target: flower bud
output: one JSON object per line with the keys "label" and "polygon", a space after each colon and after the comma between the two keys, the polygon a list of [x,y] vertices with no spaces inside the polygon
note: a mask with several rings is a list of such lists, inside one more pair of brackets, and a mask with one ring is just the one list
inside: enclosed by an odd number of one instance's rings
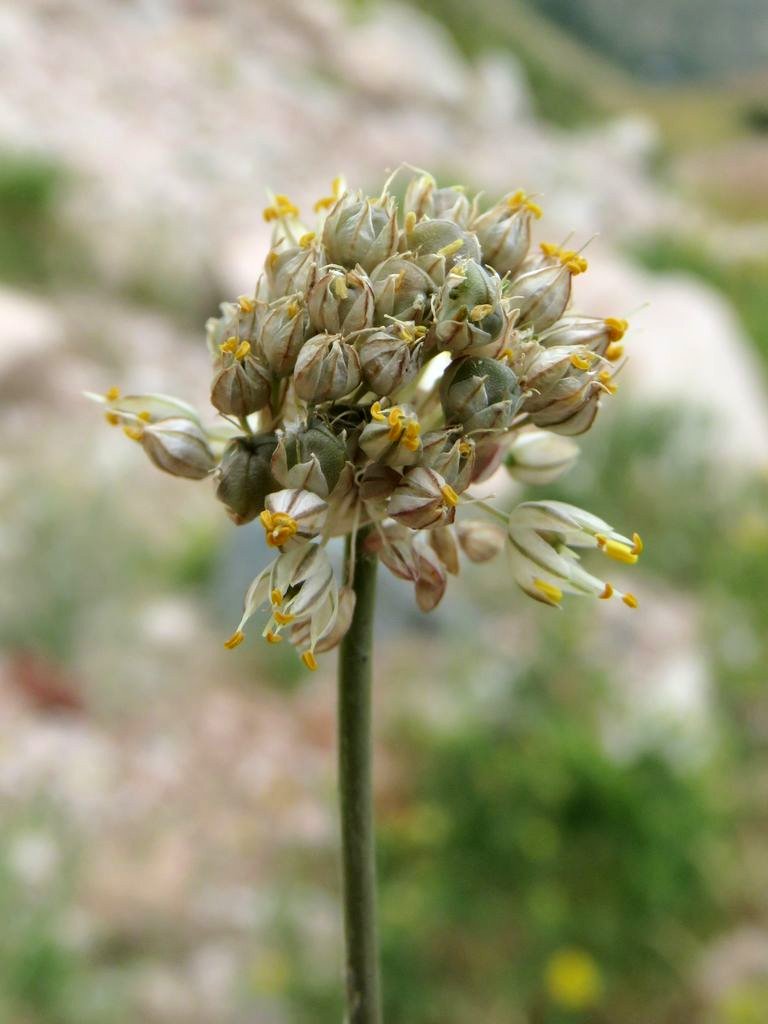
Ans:
{"label": "flower bud", "polygon": [[192,479],[201,479],[209,475],[216,465],[216,460],[209,446],[207,438],[200,426],[187,418],[173,417],[149,424],[125,428],[126,432],[131,438],[140,442],[144,450],[154,464],[162,470],[172,475]]}
{"label": "flower bud", "polygon": [[312,491],[325,499],[336,486],[346,461],[346,451],[343,439],[334,435],[322,422],[318,421],[302,429],[287,432],[279,439],[272,462],[272,473],[282,486],[288,488],[300,488]]}
{"label": "flower bud", "polygon": [[470,227],[476,234],[482,248],[482,261],[494,268],[501,277],[515,273],[524,261],[530,244],[531,219],[541,215],[540,207],[527,198],[524,192],[518,191],[505,197],[493,207],[473,220]]}
{"label": "flower bud", "polygon": [[230,517],[238,526],[251,521],[264,509],[266,496],[280,487],[271,471],[271,461],[277,442],[276,434],[241,436],[232,440],[225,450],[216,475],[218,482],[216,496],[225,506]]}
{"label": "flower bud", "polygon": [[440,394],[447,425],[460,424],[466,433],[478,430],[501,430],[509,426],[520,404],[521,395],[517,377],[509,367],[495,360],[486,358],[463,358],[452,363],[446,371],[441,382]]}
{"label": "flower bud", "polygon": [[433,528],[429,533],[429,543],[448,573],[455,575],[459,573],[459,549],[456,535],[452,527],[442,526]]}
{"label": "flower bud", "polygon": [[575,252],[561,250],[545,243],[542,247],[545,253],[544,264],[526,271],[512,282],[509,293],[519,311],[519,324],[532,327],[537,333],[553,325],[563,314],[569,303],[571,294],[571,280],[574,275],[584,272],[587,268],[587,262]]}
{"label": "flower bud", "polygon": [[302,294],[297,293],[276,300],[268,305],[264,313],[258,337],[260,350],[273,374],[277,377],[285,377],[293,371],[297,357],[307,335],[308,325],[308,317]]}
{"label": "flower bud", "polygon": [[371,407],[371,420],[364,428],[359,439],[359,446],[368,457],[385,466],[400,467],[412,465],[418,461],[421,453],[420,423],[415,413],[404,405],[395,405],[383,411],[380,402],[374,402]]}
{"label": "flower bud", "polygon": [[373,288],[367,275],[361,270],[347,272],[333,267],[327,267],[315,283],[308,296],[307,304],[312,327],[318,332],[350,334],[371,326],[373,322],[375,298]]}
{"label": "flower bud", "polygon": [[294,385],[297,396],[306,402],[315,403],[335,400],[348,394],[358,386],[361,380],[359,357],[354,347],[343,341],[341,335],[319,334],[305,342],[297,360],[294,375]]}
{"label": "flower bud", "polygon": [[434,610],[443,598],[447,584],[446,570],[438,554],[427,544],[423,540],[422,536],[418,535],[414,540],[414,550],[417,556],[417,578],[415,582],[415,597],[420,610],[425,613]]}
{"label": "flower bud", "polygon": [[505,536],[503,531],[495,525],[484,520],[462,520],[456,524],[456,529],[460,546],[469,559],[476,563],[482,563],[495,557],[502,549],[505,543]]}
{"label": "flower bud", "polygon": [[466,490],[473,478],[476,447],[473,441],[462,437],[457,438],[455,432],[437,431],[425,436],[423,440],[423,450],[421,464],[429,467],[439,473],[454,490],[461,494]]}
{"label": "flower bud", "polygon": [[571,468],[579,454],[578,446],[566,437],[543,431],[535,430],[518,435],[509,449],[504,461],[511,475],[518,481],[528,484],[545,484],[557,479]]}
{"label": "flower bud", "polygon": [[480,260],[480,248],[476,238],[472,233],[464,231],[459,225],[449,219],[426,219],[416,222],[406,218],[405,243],[409,250],[419,254],[436,254],[445,257],[451,266],[456,260],[473,259]]}
{"label": "flower bud", "polygon": [[346,192],[336,203],[326,218],[323,231],[323,239],[328,261],[352,269],[358,264],[369,273],[380,263],[396,252],[398,236],[397,216],[395,203],[391,197],[385,196],[379,201]]}
{"label": "flower bud", "polygon": [[403,255],[395,255],[377,266],[371,274],[375,298],[375,321],[380,322],[386,317],[420,322],[428,311],[430,298],[436,287],[430,275],[411,258]]}
{"label": "flower bud", "polygon": [[434,330],[438,346],[456,355],[473,353],[490,345],[500,334],[505,322],[500,305],[501,286],[497,275],[487,271],[473,260],[467,260],[456,265],[447,277],[436,298],[434,306],[435,325]]}
{"label": "flower bud", "polygon": [[602,383],[587,374],[580,377],[568,376],[557,383],[548,394],[547,405],[530,414],[530,420],[534,425],[545,428],[558,434],[573,436],[583,433],[589,429],[597,414],[600,398],[605,389]]}
{"label": "flower bud", "polygon": [[395,490],[389,503],[389,515],[398,522],[412,529],[417,530],[452,523],[454,519],[458,496],[441,475],[426,467],[416,466],[406,471],[401,482]]}
{"label": "flower bud", "polygon": [[234,337],[241,341],[248,341],[254,348],[265,303],[243,296],[236,302],[224,302],[220,304],[221,316],[217,318],[211,317],[206,321],[206,333],[208,349],[215,359],[219,359],[221,346],[230,338]]}
{"label": "flower bud", "polygon": [[367,386],[378,396],[391,395],[413,379],[421,367],[422,362],[423,342],[419,339],[426,333],[425,328],[418,327],[412,322],[396,324],[390,330],[377,330],[361,340],[357,345],[363,378]]}
{"label": "flower bud", "polygon": [[221,365],[214,378],[211,388],[211,403],[222,413],[239,417],[245,417],[267,405],[270,399],[272,378],[269,369],[252,355],[249,342],[240,342],[235,338],[231,338],[222,346]]}
{"label": "flower bud", "polygon": [[265,263],[265,272],[269,294],[273,300],[298,293],[307,293],[312,287],[318,275],[320,267],[324,266],[327,261],[322,247],[312,240],[307,246],[292,246],[286,243],[272,248],[267,256]]}

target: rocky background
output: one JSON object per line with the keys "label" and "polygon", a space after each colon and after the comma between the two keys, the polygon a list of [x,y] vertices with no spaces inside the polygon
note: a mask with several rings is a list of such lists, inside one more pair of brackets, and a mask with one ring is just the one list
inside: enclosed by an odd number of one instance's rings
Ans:
{"label": "rocky background", "polygon": [[[520,186],[541,195],[547,239],[589,241],[590,272],[575,282],[579,311],[630,318],[629,361],[617,396],[585,446],[584,461],[555,492],[645,537],[649,555],[633,586],[642,608],[571,608],[562,616],[527,606],[498,571],[464,572],[435,617],[422,619],[406,589],[382,579],[377,698],[384,949],[390,1024],[615,1022],[626,1024],[758,1024],[768,1016],[768,916],[766,867],[768,534],[768,421],[764,369],[768,357],[766,123],[758,69],[738,78],[702,45],[681,86],[630,77],[680,49],[634,34],[630,10],[619,55],[602,43],[616,28],[570,23],[554,3],[393,3],[32,0],[0,5],[0,797],[0,1020],[15,1024],[226,1024],[334,1021],[341,1019],[332,658],[309,680],[290,657],[252,644],[229,656],[220,645],[238,616],[242,590],[264,561],[258,528],[233,529],[205,486],[162,477],[80,397],[83,390],[169,391],[204,406],[209,375],[202,326],[219,301],[252,288],[269,234],[260,214],[270,186],[307,208],[338,172],[367,189],[404,161],[494,195]],[[744,2],[739,23],[759,57],[764,20]]]}

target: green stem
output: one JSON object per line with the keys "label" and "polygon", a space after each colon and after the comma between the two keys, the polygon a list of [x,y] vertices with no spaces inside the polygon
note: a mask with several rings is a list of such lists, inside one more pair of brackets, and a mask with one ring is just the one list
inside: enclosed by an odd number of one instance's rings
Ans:
{"label": "green stem", "polygon": [[377,564],[377,558],[363,548],[370,527],[358,531],[356,541],[347,540],[346,565],[354,558],[353,586],[356,596],[356,604],[351,626],[342,643],[338,668],[339,780],[341,823],[343,890],[346,954],[347,1024],[381,1024],[381,1008],[376,921],[376,881],[372,786],[371,706],[372,644]]}

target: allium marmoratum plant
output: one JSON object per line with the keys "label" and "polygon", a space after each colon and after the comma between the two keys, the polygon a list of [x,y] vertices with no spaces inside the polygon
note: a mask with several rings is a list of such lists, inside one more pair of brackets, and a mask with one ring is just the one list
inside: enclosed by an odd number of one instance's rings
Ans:
{"label": "allium marmoratum plant", "polygon": [[[263,215],[274,224],[272,243],[253,293],[225,303],[206,327],[212,363],[211,402],[221,418],[211,427],[188,404],[161,394],[122,396],[116,388],[99,397],[110,423],[121,426],[159,468],[179,477],[215,480],[217,496],[236,525],[259,519],[275,558],[260,570],[246,593],[243,616],[225,646],[237,648],[251,619],[261,614],[262,636],[272,644],[288,639],[309,669],[317,668],[317,656],[341,643],[339,662],[339,783],[348,1024],[380,1024],[381,1004],[378,964],[371,761],[371,643],[377,565],[414,584],[418,607],[428,612],[439,603],[462,553],[480,563],[506,550],[512,577],[527,595],[557,608],[566,593],[620,599],[633,608],[637,600],[583,567],[577,551],[592,548],[631,566],[641,553],[640,537],[624,537],[591,513],[557,501],[525,501],[508,514],[471,491],[503,465],[525,483],[548,482],[572,465],[578,451],[572,437],[590,429],[603,397],[615,393],[614,375],[623,357],[624,320],[569,313],[573,278],[588,269],[581,253],[547,243],[531,248],[531,226],[542,210],[524,191],[511,192],[487,210],[460,187],[439,188],[431,175],[419,171],[407,185],[402,209],[389,190],[390,179],[376,198],[347,190],[339,178],[315,206],[315,230],[302,223],[298,208],[284,195],[275,195]],[[325,550],[331,538],[346,537],[344,569],[339,579]]]}
{"label": "allium marmoratum plant", "polygon": [[570,313],[572,280],[588,268],[581,254],[547,242],[531,249],[531,226],[542,210],[524,191],[513,191],[485,210],[460,187],[438,188],[430,174],[419,173],[408,183],[402,208],[386,186],[377,198],[348,190],[339,178],[314,208],[318,221],[311,231],[287,196],[276,194],[263,216],[274,223],[272,243],[253,294],[222,304],[220,317],[208,321],[207,334],[212,363],[211,401],[221,419],[207,427],[195,410],[180,400],[157,394],[122,396],[116,388],[101,397],[110,423],[119,424],[160,469],[191,479],[214,478],[217,496],[237,525],[259,518],[275,558],[259,572],[246,594],[244,614],[226,646],[237,647],[251,618],[266,609],[262,635],[270,644],[288,639],[311,670],[317,655],[337,645],[350,625],[355,601],[350,575],[338,580],[325,551],[330,538],[366,531],[365,544],[392,574],[414,583],[416,601],[423,612],[435,608],[445,592],[448,575],[458,573],[460,551],[473,561],[486,561],[506,548],[513,578],[528,596],[557,607],[566,593],[619,598],[634,608],[635,598],[583,568],[575,549],[596,548],[623,563],[635,563],[642,547],[638,535],[626,538],[589,512],[556,501],[525,501],[509,515],[472,496],[472,486],[493,474],[502,462],[514,477],[527,483],[548,482],[572,465],[578,450],[571,438],[590,429],[622,358],[626,320]]}

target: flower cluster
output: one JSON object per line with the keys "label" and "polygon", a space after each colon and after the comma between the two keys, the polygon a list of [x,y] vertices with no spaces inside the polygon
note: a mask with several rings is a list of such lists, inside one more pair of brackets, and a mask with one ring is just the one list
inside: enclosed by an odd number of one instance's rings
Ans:
{"label": "flower cluster", "polygon": [[276,194],[263,216],[274,225],[272,243],[254,293],[222,304],[221,315],[206,324],[212,362],[211,401],[221,417],[208,428],[193,407],[164,395],[122,396],[116,388],[101,397],[109,423],[119,424],[159,468],[179,477],[215,479],[217,496],[236,525],[259,519],[276,557],[255,579],[246,596],[243,618],[226,646],[238,646],[248,619],[265,607],[264,638],[274,644],[287,636],[309,668],[344,636],[354,609],[350,579],[339,581],[325,552],[329,538],[366,531],[366,545],[394,575],[414,583],[416,601],[425,612],[437,606],[462,553],[479,563],[508,548],[514,578],[526,594],[557,607],[565,593],[619,598],[633,608],[636,600],[582,568],[575,549],[592,547],[628,565],[638,560],[641,539],[622,537],[600,519],[558,502],[526,502],[508,514],[471,495],[470,487],[504,465],[520,482],[548,482],[570,467],[578,452],[572,437],[590,429],[604,395],[613,395],[627,321],[570,313],[572,280],[588,268],[581,253],[546,243],[532,248],[531,230],[542,209],[523,191],[511,192],[487,210],[460,187],[439,188],[430,174],[420,172],[408,183],[401,206],[386,186],[377,198],[347,190],[340,178],[315,205],[316,225],[310,229],[289,197]]}

